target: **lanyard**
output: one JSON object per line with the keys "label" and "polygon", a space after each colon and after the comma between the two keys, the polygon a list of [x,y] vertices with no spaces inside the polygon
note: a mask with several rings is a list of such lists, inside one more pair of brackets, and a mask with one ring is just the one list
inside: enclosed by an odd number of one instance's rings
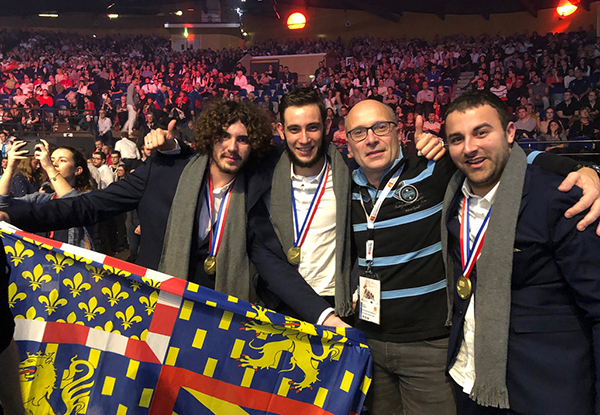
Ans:
{"label": "lanyard", "polygon": [[301,228],[299,227],[298,216],[294,194],[293,183],[291,187],[294,222],[294,232],[295,238],[294,243],[294,247],[301,247],[305,239],[313,219],[315,215],[325,190],[329,174],[329,164],[327,159],[325,156],[325,171],[320,180]]}
{"label": "lanyard", "polygon": [[360,197],[360,201],[367,218],[367,222],[368,238],[366,242],[366,261],[368,270],[370,270],[373,261],[374,241],[374,225],[382,205],[387,196],[396,183],[401,173],[402,168],[398,168],[394,175],[390,178],[385,187],[382,191],[373,208],[370,215],[366,212],[362,196]]}
{"label": "lanyard", "polygon": [[231,183],[227,192],[222,201],[217,217],[216,223],[213,230],[213,216],[214,210],[213,205],[214,201],[213,190],[212,177],[209,176],[208,185],[208,190],[206,194],[206,200],[209,211],[210,236],[209,245],[209,256],[215,257],[218,253],[223,233],[232,191],[235,183],[235,178]]}
{"label": "lanyard", "polygon": [[474,239],[472,246],[470,244],[469,236],[470,236],[469,213],[469,200],[466,196],[463,201],[463,205],[461,215],[460,240],[461,254],[461,260],[463,275],[467,280],[474,267],[474,265],[480,254],[489,222],[491,211],[491,207],[488,212],[481,226]]}

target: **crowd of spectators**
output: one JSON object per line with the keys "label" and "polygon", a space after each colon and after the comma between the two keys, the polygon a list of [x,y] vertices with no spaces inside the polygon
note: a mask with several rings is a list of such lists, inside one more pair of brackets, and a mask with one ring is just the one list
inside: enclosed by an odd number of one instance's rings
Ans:
{"label": "crowd of spectators", "polygon": [[[168,39],[155,36],[111,36],[100,38],[67,33],[0,30],[1,77],[0,82],[0,121],[5,129],[20,134],[52,129],[62,120],[73,129],[89,131],[110,145],[114,144],[114,130],[123,129],[129,117],[128,104],[134,104],[135,119],[129,128],[147,133],[149,129],[166,126],[172,118],[184,123],[192,119],[202,108],[204,100],[218,97],[255,101],[269,110],[277,121],[279,97],[299,84],[294,68],[269,66],[265,72],[250,72],[237,61],[245,54],[268,55],[323,53],[336,57],[334,65],[327,67],[321,62],[308,83],[320,90],[328,109],[327,134],[341,150],[345,150],[345,135],[340,123],[352,106],[364,99],[377,99],[389,105],[396,111],[403,139],[409,139],[418,114],[424,115],[427,129],[443,135],[443,114],[448,104],[461,89],[488,89],[505,100],[515,115],[520,138],[548,140],[582,137],[595,138],[599,130],[597,88],[600,81],[600,42],[592,29],[556,34],[518,34],[508,37],[483,35],[476,37],[458,35],[435,39],[430,42],[418,39],[374,39],[370,37],[356,38],[345,43],[340,40],[299,40],[258,42],[244,50],[240,48],[172,51]],[[128,102],[127,92],[131,83],[135,83],[135,102]],[[461,74],[470,78],[464,87],[456,88]]]}

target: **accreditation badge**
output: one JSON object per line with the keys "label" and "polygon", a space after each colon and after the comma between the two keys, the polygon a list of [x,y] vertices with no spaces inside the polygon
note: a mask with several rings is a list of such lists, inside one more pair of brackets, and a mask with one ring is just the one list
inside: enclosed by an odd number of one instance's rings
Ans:
{"label": "accreditation badge", "polygon": [[377,324],[380,324],[380,314],[381,292],[381,282],[376,274],[368,271],[359,276],[359,318],[365,321]]}

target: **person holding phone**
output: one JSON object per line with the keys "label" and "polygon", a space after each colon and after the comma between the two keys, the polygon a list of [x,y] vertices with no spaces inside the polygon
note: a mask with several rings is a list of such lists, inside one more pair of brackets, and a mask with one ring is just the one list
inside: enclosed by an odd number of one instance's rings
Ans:
{"label": "person holding phone", "polygon": [[[43,203],[56,198],[76,196],[80,193],[90,191],[98,187],[92,178],[85,159],[80,152],[71,147],[63,146],[59,147],[50,154],[48,143],[42,139],[40,143],[35,145],[34,159],[38,160],[48,177],[48,182],[44,183],[38,191],[21,197],[14,197],[10,195],[11,181],[17,171],[17,166],[21,160],[27,159],[27,150],[23,150],[28,142],[22,141],[15,141],[13,146],[7,154],[8,161],[7,166],[0,180],[0,210],[16,204],[33,202],[38,203]],[[46,237],[89,249],[93,249],[91,234],[86,227],[78,227],[49,232]]]}

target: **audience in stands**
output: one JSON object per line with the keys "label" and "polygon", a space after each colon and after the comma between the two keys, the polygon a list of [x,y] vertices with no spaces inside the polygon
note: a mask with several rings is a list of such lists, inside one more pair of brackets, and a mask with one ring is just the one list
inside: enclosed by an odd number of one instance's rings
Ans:
{"label": "audience in stands", "polygon": [[[452,100],[466,89],[488,89],[508,104],[517,125],[519,139],[547,141],[546,150],[564,151],[570,139],[597,139],[600,129],[598,90],[600,86],[600,45],[593,30],[540,35],[536,33],[504,37],[497,35],[435,37],[430,43],[419,39],[375,39],[371,37],[354,38],[349,41],[321,39],[269,40],[243,48],[171,51],[170,40],[156,36],[115,35],[99,38],[69,33],[2,29],[0,35],[0,148],[4,158],[11,147],[11,137],[26,133],[39,134],[58,126],[90,132],[100,139],[98,150],[90,161],[91,171],[101,189],[112,181],[110,151],[123,157],[112,165],[120,179],[151,154],[138,149],[137,139],[155,128],[164,128],[175,118],[182,131],[211,99],[222,97],[233,100],[250,100],[267,109],[276,123],[279,116],[279,100],[284,93],[304,84],[314,87],[324,98],[327,114],[325,135],[343,152],[347,152],[344,120],[350,108],[367,98],[384,102],[394,109],[401,132],[399,139],[410,144],[415,130],[416,114],[424,117],[426,130],[444,136],[444,113]],[[266,69],[246,68],[238,62],[247,52],[255,56],[327,53],[327,59],[320,62],[310,77],[301,81],[293,66],[268,65]],[[37,191],[40,183],[38,178],[29,191]],[[26,173],[32,166],[22,167]]]}

